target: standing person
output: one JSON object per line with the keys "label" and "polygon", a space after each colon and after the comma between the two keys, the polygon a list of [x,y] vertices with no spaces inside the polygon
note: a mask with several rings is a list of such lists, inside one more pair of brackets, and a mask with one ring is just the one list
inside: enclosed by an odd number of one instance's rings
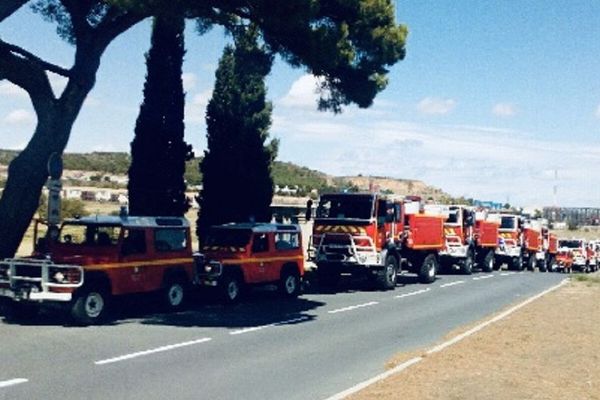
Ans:
{"label": "standing person", "polygon": [[312,210],[313,202],[311,198],[309,198],[306,204],[306,210],[305,219],[306,221],[310,221],[312,217]]}

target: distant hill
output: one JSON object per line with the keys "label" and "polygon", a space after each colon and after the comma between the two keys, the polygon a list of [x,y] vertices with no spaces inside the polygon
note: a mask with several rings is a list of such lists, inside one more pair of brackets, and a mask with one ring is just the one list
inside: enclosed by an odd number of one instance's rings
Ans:
{"label": "distant hill", "polygon": [[[429,186],[421,181],[380,177],[352,176],[336,177],[288,162],[275,161],[272,168],[272,173],[275,184],[281,187],[299,187],[302,194],[316,188],[319,192],[344,190],[357,191],[367,191],[371,188],[379,191],[401,195],[417,195],[427,198],[431,197],[437,200],[451,198],[448,194],[437,188]],[[130,164],[130,154],[123,152],[94,152],[90,153],[66,153],[63,158],[65,170],[96,172],[100,175],[126,175]],[[195,158],[187,163],[185,177],[189,185],[201,185],[202,177],[198,168],[199,158]],[[7,165],[19,152],[10,150],[0,150],[0,165]]]}

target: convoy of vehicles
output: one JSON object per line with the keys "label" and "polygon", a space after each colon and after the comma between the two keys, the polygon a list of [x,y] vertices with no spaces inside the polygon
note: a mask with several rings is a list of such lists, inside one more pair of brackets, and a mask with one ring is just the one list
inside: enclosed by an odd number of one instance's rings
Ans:
{"label": "convoy of vehicles", "polygon": [[[192,287],[215,291],[227,303],[237,302],[247,288],[259,285],[275,286],[284,297],[294,297],[300,295],[305,273],[305,258],[300,225],[276,223],[234,223],[212,227],[203,239],[201,252],[193,254],[189,222],[185,218],[167,217],[136,217],[123,214],[119,216],[95,216],[65,220],[59,227],[51,225],[43,238],[40,234],[40,223],[36,222],[34,232],[35,247],[32,256],[0,260],[0,297],[7,316],[33,316],[43,305],[66,309],[78,324],[101,323],[105,318],[110,304],[126,294],[157,293],[166,307],[175,311],[183,306]],[[487,273],[506,264],[509,269],[522,270],[525,266],[531,270],[572,272],[594,272],[600,264],[600,240],[559,239],[538,221],[526,220],[515,214],[488,214],[483,210],[460,205],[440,206],[423,205],[419,197],[396,199],[372,193],[336,193],[321,196],[310,240],[309,255],[316,265],[316,276],[321,286],[334,286],[342,274],[363,275],[381,290],[394,289],[400,272],[415,273],[421,283],[433,283],[441,266],[455,267],[465,274],[471,274],[476,266]]]}

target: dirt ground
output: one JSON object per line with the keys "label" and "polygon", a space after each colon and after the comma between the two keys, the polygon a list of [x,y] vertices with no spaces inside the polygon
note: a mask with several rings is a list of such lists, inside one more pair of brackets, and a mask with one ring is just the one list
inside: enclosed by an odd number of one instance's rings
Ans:
{"label": "dirt ground", "polygon": [[[424,356],[427,349],[396,356],[389,364],[390,368],[420,354],[424,359],[415,365],[350,397],[351,400],[393,399],[411,400],[446,399],[450,400],[467,399],[511,400],[520,399],[600,399],[600,273],[575,278],[565,286],[538,299],[505,318],[488,326],[477,333],[440,352]],[[449,334],[448,339],[466,331],[469,326]]]}

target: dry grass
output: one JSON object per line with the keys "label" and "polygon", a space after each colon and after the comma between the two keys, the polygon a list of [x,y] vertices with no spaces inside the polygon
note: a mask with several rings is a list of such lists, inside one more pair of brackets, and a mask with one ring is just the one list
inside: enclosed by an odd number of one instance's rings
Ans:
{"label": "dry grass", "polygon": [[[482,331],[439,353],[429,355],[420,363],[351,397],[355,400],[387,399],[420,400],[446,399],[450,400],[463,399],[509,400],[520,399],[600,399],[600,341],[598,335],[600,324],[600,313],[597,308],[600,303],[600,285],[588,282],[598,282],[600,278],[598,274],[575,279],[566,286],[535,301],[506,318],[491,325]],[[410,355],[399,355],[390,364],[407,359]]]}

